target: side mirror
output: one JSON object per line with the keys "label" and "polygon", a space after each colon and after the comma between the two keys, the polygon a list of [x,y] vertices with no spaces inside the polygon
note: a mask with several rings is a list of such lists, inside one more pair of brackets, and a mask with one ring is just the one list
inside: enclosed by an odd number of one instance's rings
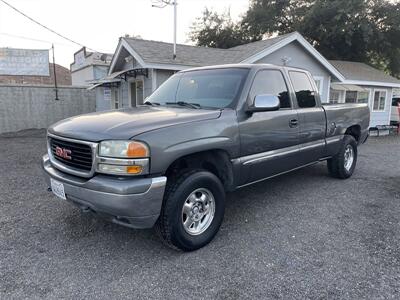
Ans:
{"label": "side mirror", "polygon": [[280,106],[280,101],[278,97],[279,96],[267,94],[261,94],[263,95],[259,95],[255,96],[253,105],[248,108],[249,113],[250,112],[254,112],[271,111],[279,110]]}

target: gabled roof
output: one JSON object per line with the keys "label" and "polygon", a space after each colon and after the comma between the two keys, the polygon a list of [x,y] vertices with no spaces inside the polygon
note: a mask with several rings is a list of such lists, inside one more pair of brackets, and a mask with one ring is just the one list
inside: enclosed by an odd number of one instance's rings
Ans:
{"label": "gabled roof", "polygon": [[239,51],[241,54],[241,59],[243,60],[257,54],[266,49],[268,49],[273,46],[286,39],[297,34],[297,32],[293,32],[291,33],[290,33],[274,37],[263,40],[253,42],[237,46],[228,49],[226,49],[232,51],[230,50]]}
{"label": "gabled roof", "polygon": [[211,65],[219,63],[228,63],[234,59],[234,57],[237,53],[237,51],[227,51],[223,49],[211,48],[177,44],[177,56],[174,60],[172,56],[173,52],[173,44],[164,42],[155,41],[132,38],[123,38],[136,53],[140,55],[140,56],[146,64],[164,64],[190,66],[200,66]]}
{"label": "gabled roof", "polygon": [[336,69],[343,74],[346,79],[346,82],[363,81],[365,86],[369,83],[372,85],[395,86],[400,85],[400,80],[393,77],[387,74],[382,71],[372,67],[364,63],[358,62],[344,61],[334,60],[330,60],[330,63],[335,66]]}
{"label": "gabled roof", "polygon": [[173,50],[173,44],[164,42],[155,41],[126,37],[122,37],[112,60],[110,70],[110,75],[113,71],[119,53],[124,47],[143,67],[156,68],[160,68],[176,70],[181,70],[186,68],[203,66],[227,64],[242,63],[253,63],[286,45],[294,41],[299,42],[305,49],[309,53],[317,60],[332,74],[340,80],[344,80],[342,74],[335,69],[328,61],[297,32],[291,33],[226,49],[223,49],[177,44],[177,56],[174,60],[172,56]]}
{"label": "gabled roof", "polygon": [[188,66],[201,66],[238,63],[254,54],[258,53],[264,49],[269,47],[287,37],[289,35],[283,35],[273,38],[255,42],[226,49],[213,48],[187,45],[177,44],[177,56],[174,60],[172,56],[173,50],[173,44],[164,42],[155,41],[132,38],[123,38],[141,57],[147,64],[174,64]]}

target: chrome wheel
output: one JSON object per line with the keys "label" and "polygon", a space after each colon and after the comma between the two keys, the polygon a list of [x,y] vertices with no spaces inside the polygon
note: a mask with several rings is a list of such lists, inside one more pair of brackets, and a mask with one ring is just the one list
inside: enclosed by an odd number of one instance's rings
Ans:
{"label": "chrome wheel", "polygon": [[351,171],[350,170],[353,164],[354,158],[354,151],[352,146],[351,145],[347,145],[345,149],[344,156],[344,166],[347,171]]}
{"label": "chrome wheel", "polygon": [[184,203],[182,210],[182,223],[185,230],[188,234],[193,235],[198,235],[204,232],[211,224],[214,217],[215,211],[215,200],[213,194],[208,189],[204,188],[199,188],[194,191],[189,195]]}

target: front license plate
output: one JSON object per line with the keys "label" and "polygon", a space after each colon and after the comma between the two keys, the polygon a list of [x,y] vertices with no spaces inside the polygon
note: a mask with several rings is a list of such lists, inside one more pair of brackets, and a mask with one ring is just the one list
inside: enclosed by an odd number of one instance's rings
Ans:
{"label": "front license plate", "polygon": [[64,187],[63,183],[57,181],[51,178],[50,177],[51,183],[51,188],[53,193],[58,197],[64,200],[66,200],[65,191],[64,192]]}

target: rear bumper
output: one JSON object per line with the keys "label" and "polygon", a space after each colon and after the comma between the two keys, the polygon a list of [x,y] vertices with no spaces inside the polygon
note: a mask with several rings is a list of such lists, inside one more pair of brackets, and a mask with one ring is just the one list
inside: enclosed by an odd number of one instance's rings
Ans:
{"label": "rear bumper", "polygon": [[49,159],[48,155],[44,155],[42,159],[42,166],[48,186],[50,186],[50,178],[63,183],[67,200],[78,206],[85,212],[92,212],[100,216],[108,219],[114,223],[134,228],[151,228],[155,223],[159,216],[163,199],[167,177],[143,178],[126,178],[113,176],[97,175],[89,179],[73,176],[62,172],[52,166]]}

